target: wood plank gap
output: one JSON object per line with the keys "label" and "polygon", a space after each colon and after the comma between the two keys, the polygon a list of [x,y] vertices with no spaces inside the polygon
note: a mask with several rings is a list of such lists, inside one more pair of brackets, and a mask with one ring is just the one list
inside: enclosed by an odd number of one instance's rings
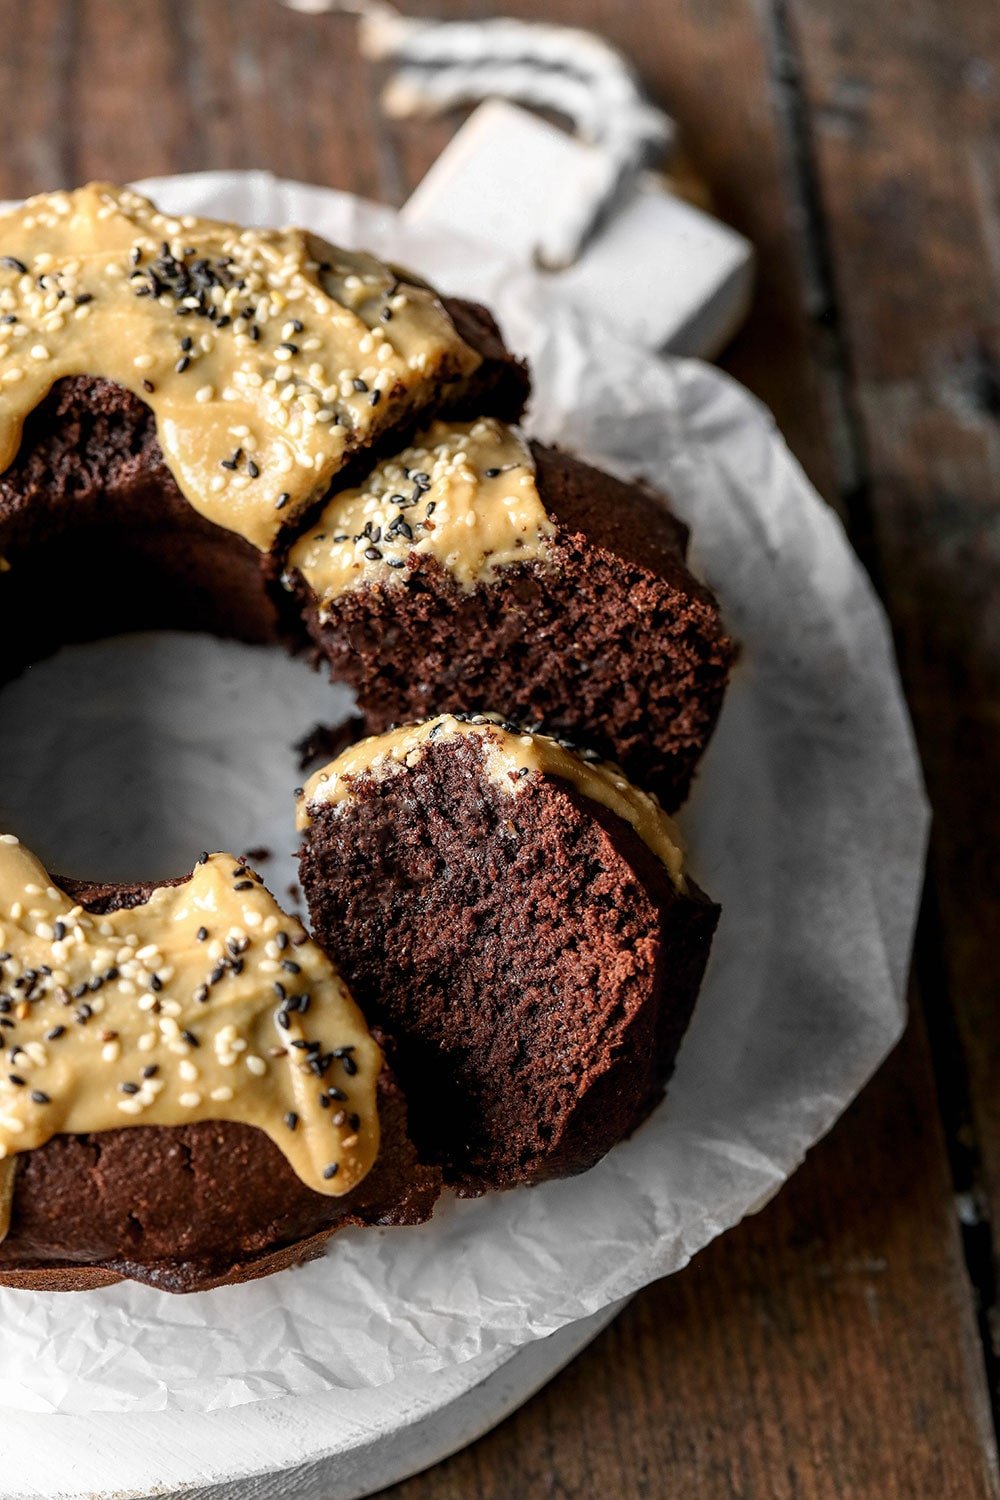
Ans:
{"label": "wood plank gap", "polygon": [[944,956],[944,928],[938,904],[933,852],[928,867],[915,945],[914,963],[929,1040],[938,1100],[954,1190],[955,1208],[966,1269],[971,1286],[995,1435],[1000,1443],[1000,1350],[993,1332],[1000,1324],[1000,1308],[996,1272],[996,1234],[983,1181],[983,1166],[963,1045],[955,1013],[947,1001],[948,979]]}
{"label": "wood plank gap", "polygon": [[764,9],[763,35],[776,114],[785,151],[785,174],[796,225],[806,300],[806,313],[814,332],[814,351],[820,367],[840,508],[854,545],[879,594],[885,596],[875,535],[869,464],[861,416],[855,400],[850,354],[841,316],[810,125],[809,110],[801,65],[786,0],[772,0]]}

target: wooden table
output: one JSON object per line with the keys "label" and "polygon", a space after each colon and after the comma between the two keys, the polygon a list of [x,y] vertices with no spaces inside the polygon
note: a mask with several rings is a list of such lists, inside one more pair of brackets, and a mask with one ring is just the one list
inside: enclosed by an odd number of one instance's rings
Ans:
{"label": "wooden table", "polygon": [[[993,946],[1000,920],[1000,12],[995,0],[501,0],[501,10],[595,26],[638,59],[652,93],[678,118],[691,167],[711,185],[717,210],[756,242],[762,266],[754,313],[723,363],[768,402],[809,473],[843,517],[890,610],[937,821],[914,975],[912,1027],[896,1054],[785,1191],[760,1215],[712,1246],[687,1272],[643,1293],[585,1355],[525,1409],[469,1451],[392,1491],[394,1500],[587,1500],[591,1497],[770,1500],[964,1500],[998,1493],[996,1421],[1000,1411],[1000,1309],[995,1285],[1000,1214],[1000,969]],[[401,202],[454,126],[390,127],[378,116],[375,75],[359,61],[349,18],[297,16],[265,0],[2,0],[0,195],[13,196],[97,177],[122,178],[218,166],[257,167]],[[427,13],[488,14],[489,0],[429,0]]]}

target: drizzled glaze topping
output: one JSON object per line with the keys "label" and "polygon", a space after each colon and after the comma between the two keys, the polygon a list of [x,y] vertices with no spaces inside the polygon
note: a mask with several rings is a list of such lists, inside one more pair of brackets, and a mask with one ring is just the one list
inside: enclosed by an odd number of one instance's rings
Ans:
{"label": "drizzled glaze topping", "polygon": [[360,1181],[375,1160],[379,1136],[375,1091],[382,1057],[342,979],[295,919],[286,916],[252,871],[229,854],[206,855],[185,883],[156,889],[146,904],[100,916],[87,912],[53,884],[41,864],[10,835],[2,835],[0,850],[0,1232],[17,1155],[42,1145],[56,1134],[97,1132],[139,1124],[172,1126],[201,1120],[240,1121],[265,1131],[309,1188],[327,1195],[344,1195]]}
{"label": "drizzled glaze topping", "polygon": [[290,551],[289,567],[302,575],[318,601],[321,618],[338,595],[363,585],[399,585],[411,576],[411,558],[427,555],[436,559],[464,590],[493,581],[499,570],[514,563],[545,562],[548,539],[555,533],[536,487],[535,465],[528,447],[516,429],[486,417],[472,423],[433,423],[407,450],[377,465],[364,484],[332,496],[318,522]]}
{"label": "drizzled glaze topping", "polygon": [[324,493],[350,454],[425,402],[436,385],[471,374],[481,358],[462,341],[432,291],[409,283],[369,255],[335,248],[304,231],[250,229],[198,217],[164,215],[139,194],[105,184],[92,184],[79,190],[37,196],[0,220],[0,471],[16,457],[24,421],[60,377],[98,375],[129,388],[152,408],[165,461],[189,503],[206,517],[267,551],[286,521]]}
{"label": "drizzled glaze topping", "polygon": [[518,796],[525,778],[540,774],[567,782],[581,794],[624,819],[665,866],[678,890],[686,889],[683,849],[678,828],[655,798],[632,785],[617,766],[599,760],[557,739],[522,729],[491,714],[470,716],[444,714],[434,719],[403,727],[358,742],[309,778],[297,803],[298,828],[308,828],[315,808],[347,802],[353,798],[358,778],[388,778],[416,765],[430,744],[460,737],[476,738],[482,742],[486,772],[499,787],[513,796]]}

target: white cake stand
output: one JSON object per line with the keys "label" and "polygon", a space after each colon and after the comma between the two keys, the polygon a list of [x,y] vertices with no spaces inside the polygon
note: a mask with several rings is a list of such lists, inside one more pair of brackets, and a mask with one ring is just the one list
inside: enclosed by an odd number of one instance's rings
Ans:
{"label": "white cake stand", "polygon": [[625,1304],[619,1304],[514,1352],[502,1351],[431,1376],[413,1376],[377,1389],[262,1401],[209,1413],[176,1412],[74,1416],[4,1411],[1,1415],[3,1471],[0,1489],[4,1500],[155,1500],[262,1500],[279,1495],[301,1500],[359,1500],[434,1464],[479,1438],[523,1404],[601,1332]]}

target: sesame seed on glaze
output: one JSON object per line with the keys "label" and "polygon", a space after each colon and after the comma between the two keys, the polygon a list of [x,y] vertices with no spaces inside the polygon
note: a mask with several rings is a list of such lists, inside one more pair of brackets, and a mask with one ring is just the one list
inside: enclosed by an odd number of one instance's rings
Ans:
{"label": "sesame seed on glaze", "polygon": [[[0,1161],[7,1163],[58,1133],[86,1133],[135,1124],[170,1124],[199,1119],[239,1120],[270,1133],[306,1183],[320,1192],[347,1192],[372,1164],[378,1139],[375,1087],[382,1056],[326,956],[302,934],[295,963],[296,993],[276,1001],[266,949],[281,952],[298,926],[281,912],[254,872],[226,855],[205,856],[186,883],[156,889],[145,904],[96,916],[69,900],[18,842],[0,842],[0,1020],[9,1021],[5,1068],[0,1070]],[[351,1100],[367,1124],[360,1152],[335,1139],[336,1189],[325,1172],[332,1159],[328,1136],[320,1145],[315,1128],[327,1107],[295,1081],[302,1056],[328,1067],[336,1050],[362,1058],[361,1076],[351,1086]],[[211,910],[218,938],[212,938],[199,913]],[[56,1017],[72,1006],[70,1028]]]}
{"label": "sesame seed on glaze", "polygon": [[[22,340],[0,341],[0,375],[8,410],[0,425],[0,468],[14,457],[24,418],[61,375],[99,375],[137,390],[153,409],[165,458],[187,500],[201,513],[267,551],[281,530],[278,510],[298,512],[328,486],[350,454],[427,401],[442,384],[472,374],[481,358],[464,343],[433,293],[415,285],[401,293],[396,276],[370,255],[331,247],[317,257],[318,241],[302,230],[256,230],[192,217],[184,230],[135,192],[95,183],[74,193],[36,197],[0,221],[0,311]],[[258,449],[244,471],[225,464],[233,422],[255,430]],[[284,478],[279,504],[271,487],[248,491],[247,482],[272,471]],[[79,242],[97,245],[96,255],[80,257]],[[386,328],[384,314],[391,304],[393,322]]]}
{"label": "sesame seed on glaze", "polygon": [[315,597],[322,620],[341,594],[363,586],[407,587],[425,557],[443,567],[464,590],[494,582],[504,568],[514,565],[546,566],[548,541],[555,531],[536,488],[533,456],[517,430],[488,417],[471,423],[435,422],[409,448],[377,465],[363,485],[332,494],[315,526],[296,542],[289,553],[287,578],[299,573]]}

